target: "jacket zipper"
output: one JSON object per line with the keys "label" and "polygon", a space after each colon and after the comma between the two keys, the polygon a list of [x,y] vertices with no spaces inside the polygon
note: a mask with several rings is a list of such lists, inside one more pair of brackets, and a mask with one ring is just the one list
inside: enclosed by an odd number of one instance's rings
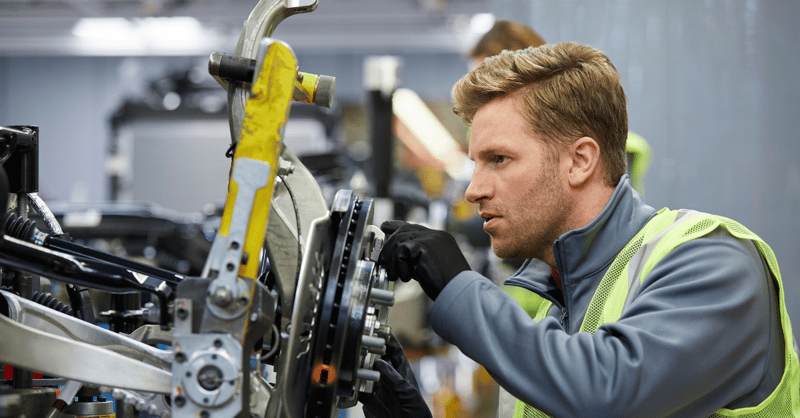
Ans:
{"label": "jacket zipper", "polygon": [[[564,304],[562,308],[561,307],[562,313],[560,323],[564,329],[567,334],[570,334],[570,328],[568,319],[569,317],[569,297],[567,293],[567,287],[565,283],[565,277],[561,276],[559,280],[561,281],[562,286],[562,295],[564,300]],[[563,270],[559,268],[561,264],[559,261],[558,256],[561,252],[560,251],[560,242],[555,240],[554,247],[554,256],[556,256],[556,268],[559,275],[561,275]]]}

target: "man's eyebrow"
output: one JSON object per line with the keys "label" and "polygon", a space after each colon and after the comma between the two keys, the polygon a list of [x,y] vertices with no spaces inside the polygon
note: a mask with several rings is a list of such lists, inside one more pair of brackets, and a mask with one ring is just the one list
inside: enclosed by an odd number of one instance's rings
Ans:
{"label": "man's eyebrow", "polygon": [[484,158],[488,156],[500,155],[504,155],[508,153],[508,152],[503,149],[502,146],[493,145],[479,152],[479,157]]}

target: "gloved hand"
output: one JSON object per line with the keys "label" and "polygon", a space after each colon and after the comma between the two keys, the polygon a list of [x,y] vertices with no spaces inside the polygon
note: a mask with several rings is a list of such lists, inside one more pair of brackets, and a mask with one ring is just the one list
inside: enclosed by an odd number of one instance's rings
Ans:
{"label": "gloved hand", "polygon": [[420,225],[405,223],[401,221],[386,221],[381,226],[381,230],[389,237],[383,247],[378,259],[378,264],[384,266],[389,280],[395,280],[399,279],[406,282],[412,278],[418,281],[425,292],[434,301],[443,288],[457,275],[463,271],[470,270],[470,267],[452,235],[446,232],[427,228]]}
{"label": "gloved hand", "polygon": [[363,405],[363,410],[366,418],[432,418],[432,414],[419,391],[417,382],[400,343],[394,335],[390,333],[385,356],[381,359],[375,360],[374,367],[381,375],[380,381],[376,385],[376,391],[370,395],[360,394],[359,399]]}

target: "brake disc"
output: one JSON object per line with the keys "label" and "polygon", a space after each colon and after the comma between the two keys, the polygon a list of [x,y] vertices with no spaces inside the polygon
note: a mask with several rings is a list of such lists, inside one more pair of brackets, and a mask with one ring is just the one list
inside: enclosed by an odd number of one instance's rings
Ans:
{"label": "brake disc", "polygon": [[373,384],[380,378],[378,372],[371,370],[374,360],[385,353],[385,345],[389,330],[386,321],[389,307],[393,302],[393,294],[389,287],[384,270],[375,264],[383,241],[383,233],[372,224],[374,202],[370,199],[359,200],[351,191],[341,191],[337,199],[349,198],[347,209],[332,213],[333,228],[332,237],[334,250],[322,296],[312,354],[312,370],[306,416],[325,418],[337,415],[339,409],[356,405],[359,392],[371,392]]}

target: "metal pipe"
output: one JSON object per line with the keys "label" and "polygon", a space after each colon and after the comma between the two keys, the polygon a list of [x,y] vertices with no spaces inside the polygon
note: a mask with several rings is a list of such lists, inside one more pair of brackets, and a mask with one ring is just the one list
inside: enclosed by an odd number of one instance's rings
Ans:
{"label": "metal pipe", "polygon": [[47,226],[51,234],[58,235],[63,234],[63,231],[59,223],[52,212],[38,194],[34,192],[32,193],[28,193],[27,196],[35,211],[40,215]]}

